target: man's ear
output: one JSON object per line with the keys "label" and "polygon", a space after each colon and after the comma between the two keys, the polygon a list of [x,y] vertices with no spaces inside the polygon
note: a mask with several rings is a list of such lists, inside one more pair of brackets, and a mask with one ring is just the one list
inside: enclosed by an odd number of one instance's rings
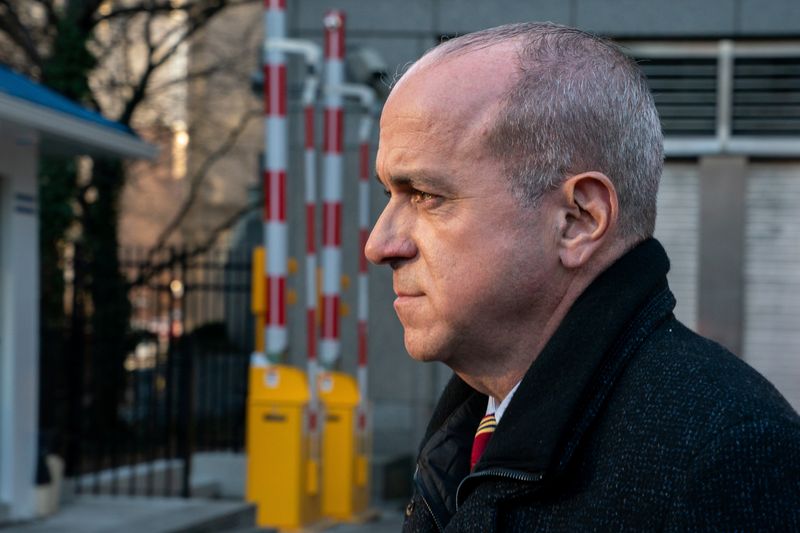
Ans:
{"label": "man's ear", "polygon": [[567,268],[579,268],[587,264],[590,258],[609,241],[618,221],[618,198],[614,185],[606,175],[598,172],[586,172],[571,177],[562,183],[560,188],[562,205],[559,244],[559,254],[562,264]]}

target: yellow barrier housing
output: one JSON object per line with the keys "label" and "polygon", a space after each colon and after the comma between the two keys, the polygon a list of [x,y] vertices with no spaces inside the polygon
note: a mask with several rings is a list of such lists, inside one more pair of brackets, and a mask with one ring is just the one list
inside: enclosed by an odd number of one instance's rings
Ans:
{"label": "yellow barrier housing", "polygon": [[316,479],[310,473],[307,410],[310,395],[306,376],[301,370],[284,365],[254,365],[250,367],[247,419],[246,446],[248,460],[246,493],[247,500],[257,505],[257,525],[261,527],[273,527],[295,529],[314,523],[320,519],[320,497]]}
{"label": "yellow barrier housing", "polygon": [[368,457],[365,443],[360,443],[357,428],[357,408],[359,401],[359,393],[355,379],[347,374],[336,372],[322,372],[319,377],[319,396],[325,408],[325,418],[323,427],[322,472],[322,511],[324,516],[343,521],[353,521],[366,512],[368,505]]}
{"label": "yellow barrier housing", "polygon": [[266,256],[264,247],[254,247],[252,254],[251,271],[251,311],[254,316],[255,324],[255,350],[258,352],[264,352],[265,348],[264,339],[264,334],[267,305],[267,287],[264,276]]}

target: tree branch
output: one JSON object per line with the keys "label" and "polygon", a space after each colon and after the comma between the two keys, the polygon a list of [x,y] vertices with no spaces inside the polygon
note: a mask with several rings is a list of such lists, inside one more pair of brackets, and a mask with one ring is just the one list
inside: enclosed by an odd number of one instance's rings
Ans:
{"label": "tree branch", "polygon": [[7,34],[10,39],[18,46],[19,46],[29,61],[35,65],[40,71],[43,64],[42,58],[30,32],[21,21],[12,3],[8,0],[0,0],[0,30]]}
{"label": "tree branch", "polygon": [[[181,6],[175,7],[170,0],[166,0],[161,2],[152,2],[147,5],[139,5],[120,7],[105,15],[95,17],[93,23],[96,24],[103,21],[126,16],[132,16],[143,13],[158,14],[162,14],[179,11],[183,11],[189,14],[202,3],[208,3],[207,1],[201,2],[187,3]],[[255,3],[259,0],[230,0],[224,3],[229,7]]]}
{"label": "tree branch", "polygon": [[[154,72],[168,61],[192,35],[207,25],[219,12],[233,4],[232,0],[212,0],[208,5],[192,4],[199,11],[188,10],[189,16],[188,26],[182,35],[165,51],[159,54],[156,59],[157,46],[148,40],[149,53],[147,66],[138,81],[133,88],[132,96],[126,103],[123,111],[118,121],[126,125],[130,123],[134,112],[145,96],[147,85]],[[155,16],[151,14],[148,18],[148,25]]]}
{"label": "tree branch", "polygon": [[214,246],[223,232],[231,228],[244,216],[252,211],[263,207],[263,200],[262,200],[239,209],[213,229],[205,241],[186,251],[178,257],[173,256],[167,260],[156,263],[152,263],[152,256],[149,255],[144,268],[140,270],[136,278],[128,283],[129,288],[139,286],[148,283],[154,276],[167,269],[174,267],[175,263],[179,260],[191,259],[208,251]]}
{"label": "tree branch", "polygon": [[171,2],[169,0],[159,3],[151,2],[146,5],[142,4],[118,8],[105,15],[97,16],[93,17],[93,24],[95,25],[103,21],[109,21],[113,19],[125,16],[132,16],[144,13],[154,14],[163,13],[167,13],[177,10],[173,7]]}
{"label": "tree branch", "polygon": [[74,4],[76,7],[75,16],[74,20],[87,35],[91,33],[94,27],[94,16],[102,4],[103,0],[82,0],[79,2],[71,2],[68,7],[72,8]]}
{"label": "tree branch", "polygon": [[147,47],[147,65],[142,75],[132,88],[132,95],[125,104],[121,116],[116,120],[126,125],[129,125],[136,107],[143,101],[146,95],[146,89],[150,78],[157,67],[154,61],[154,55],[156,50],[156,46],[152,40],[152,25],[154,20],[154,16],[150,15],[145,22],[143,30],[145,43]]}
{"label": "tree branch", "polygon": [[263,199],[255,203],[243,207],[236,211],[230,216],[210,231],[209,235],[204,242],[191,249],[192,255],[197,255],[208,251],[214,246],[223,232],[233,227],[243,216],[252,211],[263,207]]}
{"label": "tree branch", "polygon": [[253,118],[261,116],[261,110],[250,110],[241,117],[238,123],[229,133],[225,141],[212,152],[208,156],[192,176],[190,188],[186,199],[171,221],[163,229],[152,248],[148,252],[147,257],[150,261],[158,252],[162,250],[171,236],[178,228],[190,210],[208,173],[215,163],[230,151]]}
{"label": "tree branch", "polygon": [[151,87],[150,92],[153,93],[163,90],[175,85],[189,82],[196,79],[203,78],[225,71],[230,66],[230,62],[226,61],[220,61],[218,63],[202,69],[187,73],[186,75],[166,80],[158,85]]}
{"label": "tree branch", "polygon": [[57,27],[59,22],[59,18],[57,14],[54,6],[52,0],[35,0],[38,4],[42,6],[45,11],[47,22],[48,27],[53,28]]}

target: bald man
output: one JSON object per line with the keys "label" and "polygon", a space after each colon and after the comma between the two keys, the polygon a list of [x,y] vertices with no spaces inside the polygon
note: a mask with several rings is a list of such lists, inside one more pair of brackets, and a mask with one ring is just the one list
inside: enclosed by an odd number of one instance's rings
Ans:
{"label": "bald man", "polygon": [[443,362],[455,371],[432,417],[418,457],[413,498],[406,508],[405,531],[759,530],[800,530],[800,422],[796,413],[768,382],[724,348],[689,331],[672,314],[675,301],[667,283],[668,258],[653,236],[657,188],[663,164],[663,141],[654,102],[639,68],[611,43],[580,31],[555,25],[530,23],[493,28],[447,41],[421,58],[395,85],[382,114],[376,175],[390,198],[366,245],[369,260],[392,268],[396,313],[403,325],[406,350],[415,360]]}

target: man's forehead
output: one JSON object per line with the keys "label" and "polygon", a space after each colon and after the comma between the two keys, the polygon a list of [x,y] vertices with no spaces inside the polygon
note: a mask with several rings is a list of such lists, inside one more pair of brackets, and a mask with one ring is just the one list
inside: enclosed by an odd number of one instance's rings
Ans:
{"label": "man's forehead", "polygon": [[452,112],[458,110],[459,103],[465,106],[474,106],[499,101],[518,75],[517,62],[517,44],[513,42],[504,42],[475,49],[470,49],[447,52],[439,52],[435,49],[412,66],[396,84],[386,104],[409,97],[426,106],[440,106]]}
{"label": "man's forehead", "polygon": [[395,87],[385,104],[380,123],[380,138],[376,168],[381,177],[390,175],[384,165],[392,167],[393,171],[411,174],[424,174],[424,170],[418,166],[428,157],[434,158],[439,165],[447,166],[447,159],[439,160],[437,156],[448,154],[456,159],[467,157],[480,158],[484,156],[485,136],[493,126],[495,117],[502,104],[508,87],[514,78],[516,61],[510,60],[511,47],[494,47],[437,58],[425,57],[407,73]]}
{"label": "man's forehead", "polygon": [[407,78],[419,73],[452,69],[452,72],[463,72],[465,79],[473,78],[483,72],[511,74],[516,67],[518,53],[520,45],[518,40],[508,40],[490,44],[485,44],[453,49],[448,49],[446,44],[432,50],[411,66],[398,82],[398,86]]}

